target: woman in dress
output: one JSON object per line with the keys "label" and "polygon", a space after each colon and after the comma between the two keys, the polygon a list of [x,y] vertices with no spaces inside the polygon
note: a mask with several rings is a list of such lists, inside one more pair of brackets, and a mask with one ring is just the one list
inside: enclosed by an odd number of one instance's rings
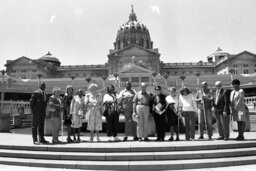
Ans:
{"label": "woman in dress", "polygon": [[74,90],[72,86],[68,85],[66,88],[66,92],[63,98],[63,107],[64,121],[64,125],[66,125],[67,129],[67,142],[71,143],[74,141],[71,138],[71,126],[72,122],[71,121],[72,115],[70,113],[70,108],[71,102],[73,98],[73,92]]}
{"label": "woman in dress", "polygon": [[102,129],[102,114],[101,116],[102,110],[102,98],[101,93],[99,93],[97,92],[98,88],[98,85],[93,83],[89,86],[88,90],[91,92],[85,95],[85,105],[87,109],[87,113],[86,117],[88,121],[87,126],[87,130],[90,130],[91,133],[90,142],[93,142],[94,136],[94,132],[95,130],[97,139],[98,143],[100,141],[99,136],[99,131],[103,130]]}
{"label": "woman in dress", "polygon": [[118,106],[117,101],[117,95],[115,91],[115,89],[113,85],[109,85],[107,88],[107,92],[104,96],[103,98],[104,114],[105,118],[106,116],[107,131],[108,141],[120,141],[119,137],[117,136],[119,120],[119,114],[117,111]]}
{"label": "woman in dress", "polygon": [[234,121],[236,121],[238,126],[238,137],[235,139],[238,140],[244,140],[245,121],[245,110],[244,97],[244,93],[243,89],[240,89],[240,82],[238,79],[234,79],[232,82],[232,85],[234,89],[231,93],[230,98],[230,103],[233,120]]}
{"label": "woman in dress", "polygon": [[166,97],[167,108],[167,112],[166,110],[167,115],[168,125],[170,126],[170,130],[171,136],[169,140],[169,141],[173,141],[174,140],[173,136],[174,134],[174,130],[176,133],[176,141],[179,141],[179,137],[178,124],[179,120],[178,122],[178,95],[176,93],[176,88],[174,87],[170,87],[168,90],[170,93],[171,94]]}
{"label": "woman in dress", "polygon": [[[78,94],[74,96],[71,102],[70,109],[70,113],[72,116],[72,122],[71,127],[73,128],[74,132],[74,141],[79,142],[81,141],[80,136],[80,129],[82,125],[83,110],[84,106],[84,101],[83,92],[80,88],[77,93]],[[76,131],[77,133],[77,141],[76,138]]]}
{"label": "woman in dress", "polygon": [[195,100],[193,96],[190,92],[188,88],[187,87],[183,87],[180,91],[179,102],[180,107],[181,105],[182,111],[182,115],[185,119],[185,133],[186,141],[194,140],[195,136],[195,117],[196,111],[197,109]]}
{"label": "woman in dress", "polygon": [[62,100],[60,96],[61,90],[59,87],[54,87],[52,93],[53,91],[53,95],[49,97],[49,105],[51,109],[49,112],[51,118],[52,124],[52,143],[55,144],[61,143],[62,142],[58,140],[59,132],[61,124],[61,104]]}

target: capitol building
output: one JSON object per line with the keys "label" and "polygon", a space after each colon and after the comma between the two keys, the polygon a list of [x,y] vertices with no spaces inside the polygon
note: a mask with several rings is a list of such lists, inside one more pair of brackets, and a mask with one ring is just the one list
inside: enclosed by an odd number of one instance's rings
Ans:
{"label": "capitol building", "polygon": [[[36,85],[37,81],[43,79],[51,89],[54,85],[64,87],[68,84],[74,83],[74,86],[85,88],[90,81],[94,81],[98,83],[103,87],[108,83],[112,83],[118,85],[117,87],[122,87],[125,81],[131,81],[134,87],[138,86],[140,82],[145,82],[153,86],[157,83],[166,87],[173,86],[180,87],[185,84],[191,87],[195,87],[199,85],[201,81],[207,81],[212,87],[215,81],[219,80],[224,82],[224,84],[230,85],[231,80],[235,77],[246,83],[254,83],[255,79],[254,73],[256,73],[256,54],[246,51],[241,52],[237,54],[233,54],[226,52],[219,48],[213,53],[209,52],[209,57],[202,57],[202,61],[195,62],[171,63],[167,61],[161,61],[161,49],[154,47],[154,43],[150,36],[150,31],[145,24],[139,21],[133,8],[132,8],[127,21],[123,23],[117,31],[117,35],[114,39],[114,48],[110,49],[106,59],[106,63],[97,65],[62,65],[60,60],[50,52],[47,53],[41,57],[36,59],[24,56],[20,57],[15,60],[7,60],[6,65],[6,74],[10,80],[8,84],[32,85]],[[173,57],[169,57],[171,60]],[[22,80],[21,82],[16,80]]]}

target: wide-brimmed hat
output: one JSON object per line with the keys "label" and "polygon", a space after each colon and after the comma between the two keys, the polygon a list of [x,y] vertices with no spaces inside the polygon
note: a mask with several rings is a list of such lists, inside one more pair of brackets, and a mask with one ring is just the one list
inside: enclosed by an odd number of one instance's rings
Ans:
{"label": "wide-brimmed hat", "polygon": [[188,94],[191,93],[190,89],[187,87],[182,87],[180,90],[180,94],[183,95],[185,90],[186,92],[187,90]]}

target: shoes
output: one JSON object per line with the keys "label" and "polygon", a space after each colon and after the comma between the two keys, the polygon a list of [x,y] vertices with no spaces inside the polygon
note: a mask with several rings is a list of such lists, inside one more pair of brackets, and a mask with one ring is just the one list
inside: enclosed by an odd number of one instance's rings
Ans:
{"label": "shoes", "polygon": [[55,144],[61,144],[62,142],[58,140],[52,140],[52,143]]}
{"label": "shoes", "polygon": [[154,141],[161,141],[161,138],[158,138]]}
{"label": "shoes", "polygon": [[120,141],[120,138],[116,136],[115,138],[114,136],[114,141],[117,141],[115,142]]}
{"label": "shoes", "polygon": [[164,141],[164,138],[161,138],[160,141]]}
{"label": "shoes", "polygon": [[108,142],[112,142],[113,141],[112,137],[108,137]]}
{"label": "shoes", "polygon": [[202,136],[200,136],[196,139],[200,139],[198,140],[203,139],[205,138]]}
{"label": "shoes", "polygon": [[217,140],[223,140],[224,138],[225,137],[221,137],[221,136],[216,139]]}
{"label": "shoes", "polygon": [[144,137],[144,141],[148,141],[150,140],[146,137],[145,139]]}
{"label": "shoes", "polygon": [[33,144],[38,145],[39,145],[41,144],[37,141],[39,140],[33,140]]}
{"label": "shoes", "polygon": [[244,140],[244,136],[239,136],[235,139],[239,141],[240,141]]}
{"label": "shoes", "polygon": [[93,142],[93,139],[95,138],[91,137],[90,138],[89,142]]}
{"label": "shoes", "polygon": [[212,140],[212,136],[210,136],[209,135],[208,140]]}
{"label": "shoes", "polygon": [[138,139],[141,143],[143,140],[142,138],[138,138]]}
{"label": "shoes", "polygon": [[123,141],[127,141],[127,139],[129,138],[125,137],[124,136]]}
{"label": "shoes", "polygon": [[43,139],[43,140],[40,141],[40,143],[45,144],[49,144],[49,141],[47,141]]}
{"label": "shoes", "polygon": [[79,137],[76,142],[79,143],[81,142],[81,139]]}
{"label": "shoes", "polygon": [[176,141],[179,141],[180,140],[178,136],[176,139]]}
{"label": "shoes", "polygon": [[173,141],[174,140],[173,137],[170,137],[168,141]]}
{"label": "shoes", "polygon": [[67,138],[67,142],[69,143],[73,143],[74,142],[71,138]]}
{"label": "shoes", "polygon": [[133,139],[134,141],[138,141],[140,139],[138,137],[134,137]]}
{"label": "shoes", "polygon": [[100,142],[100,138],[98,136],[96,139],[97,142]]}
{"label": "shoes", "polygon": [[224,140],[225,141],[229,140],[229,138],[227,137],[225,137]]}

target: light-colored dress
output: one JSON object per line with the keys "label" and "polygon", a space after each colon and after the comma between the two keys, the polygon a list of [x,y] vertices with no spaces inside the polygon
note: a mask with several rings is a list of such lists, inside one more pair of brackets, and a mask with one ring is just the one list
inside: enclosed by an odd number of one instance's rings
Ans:
{"label": "light-colored dress", "polygon": [[94,95],[91,93],[87,93],[89,94],[86,94],[84,102],[87,107],[86,119],[88,120],[87,129],[88,130],[95,130],[99,131],[102,130],[102,113],[101,115],[102,107],[102,97],[100,93]]}
{"label": "light-colored dress", "polygon": [[71,127],[74,128],[78,128],[82,127],[82,119],[83,115],[84,101],[84,97],[81,97],[81,98],[77,95],[75,95],[72,100],[71,102],[70,109],[70,114],[72,114],[72,120],[71,120],[72,122]]}
{"label": "light-colored dress", "polygon": [[231,93],[230,98],[232,113],[233,121],[245,121],[245,110],[244,97],[244,93],[243,89],[239,89],[238,91],[233,90]]}

